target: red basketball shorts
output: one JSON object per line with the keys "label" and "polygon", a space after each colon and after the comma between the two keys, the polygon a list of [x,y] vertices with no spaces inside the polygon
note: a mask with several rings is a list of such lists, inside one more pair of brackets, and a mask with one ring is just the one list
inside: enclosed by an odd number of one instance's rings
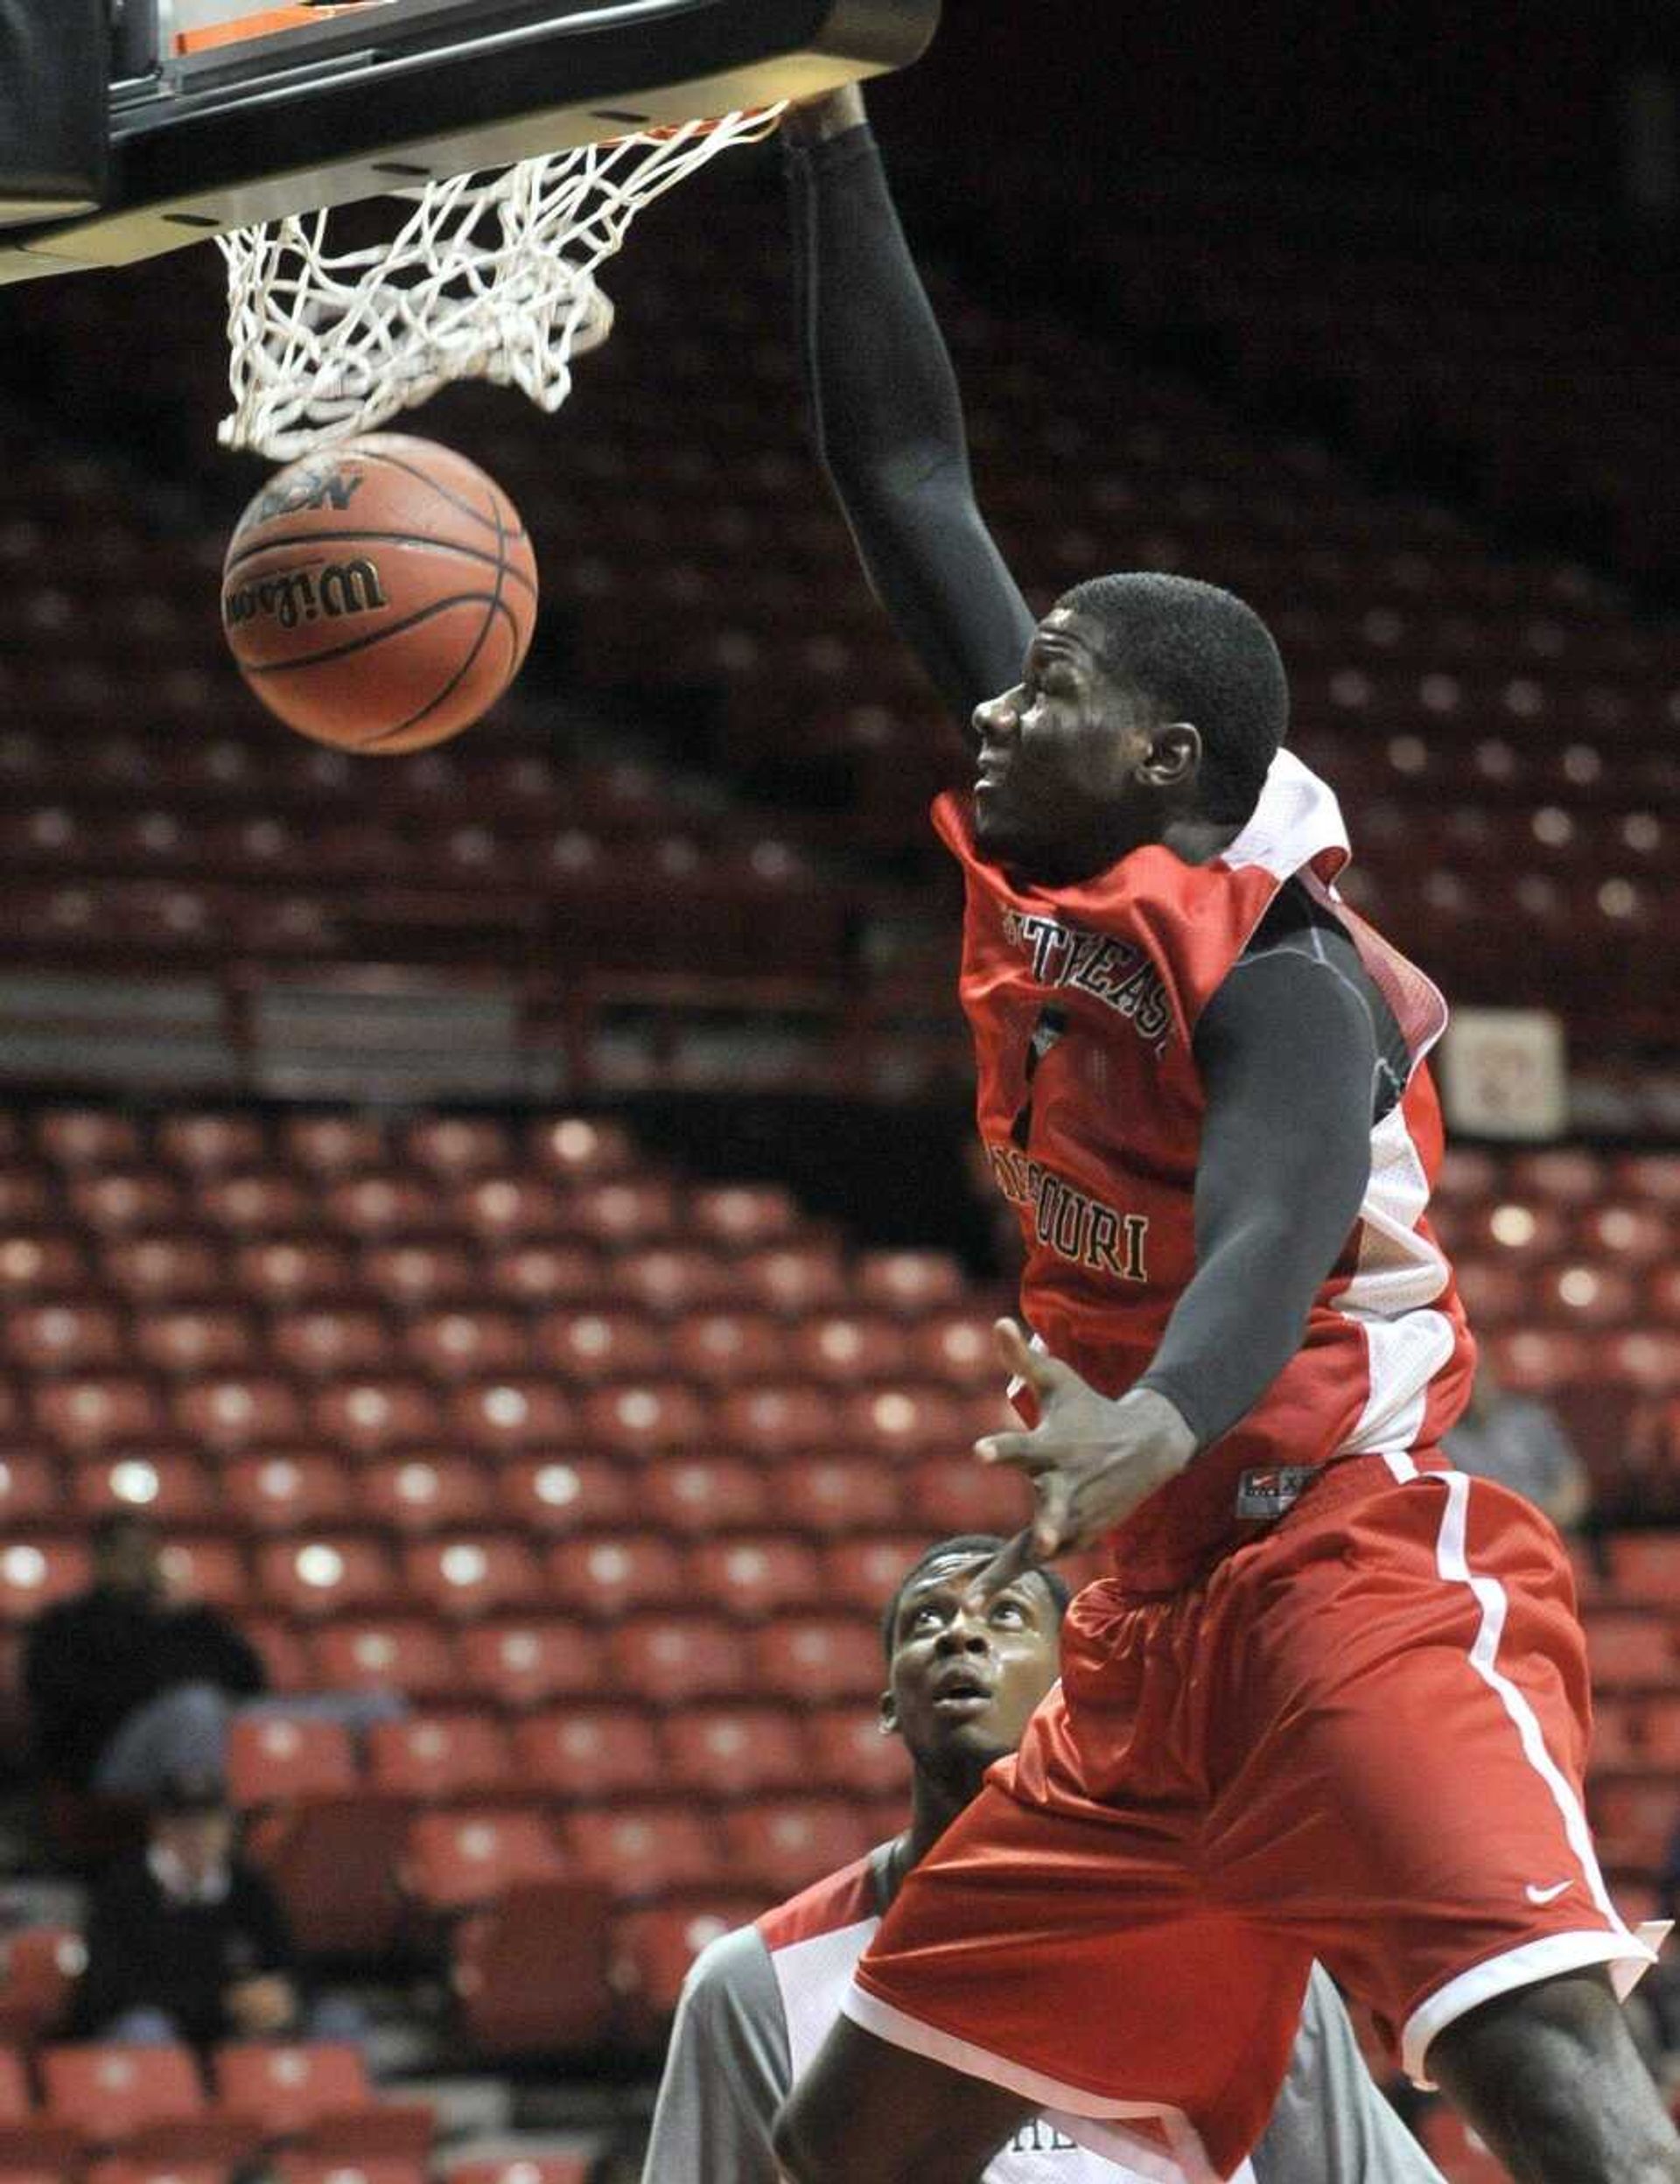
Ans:
{"label": "red basketball shorts", "polygon": [[1328,1467],[1281,1521],[1185,1592],[1143,1597],[1102,1579],[1079,1594],[1064,1626],[1062,1683],[1038,1711],[1018,1758],[997,1765],[981,1794],[911,1876],[858,1968],[846,2013],[881,2037],[1023,2092],[1096,2146],[1121,2153],[1138,2131],[1165,2140],[1186,2175],[1227,2178],[1264,2127],[1285,2069],[1312,1957],[1373,2010],[1416,2080],[1439,2030],[1488,1998],[1570,1968],[1606,1963],[1626,1991],[1653,1956],[1617,1915],[1598,1868],[1579,1798],[1590,1717],[1586,1655],[1565,1552],[1550,1523],[1516,1494],[1453,1471],[1419,1472],[1409,1458],[1362,1457]]}

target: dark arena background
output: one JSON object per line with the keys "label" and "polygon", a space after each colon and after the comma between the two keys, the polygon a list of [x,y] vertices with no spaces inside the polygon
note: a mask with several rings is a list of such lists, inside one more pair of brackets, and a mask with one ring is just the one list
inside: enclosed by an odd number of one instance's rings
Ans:
{"label": "dark arena background", "polygon": [[[544,597],[528,666],[488,719],[432,753],[360,761],[289,734],[242,688],[217,621],[221,554],[264,466],[215,445],[227,393],[221,262],[207,244],[132,268],[0,288],[0,2170],[228,2179],[249,2151],[222,2080],[158,2072],[130,2107],[66,2040],[88,1898],[137,1818],[46,1774],[19,1664],[32,1619],[88,1582],[91,1527],[116,1510],[156,1520],[172,1581],[239,1626],[276,1694],[395,1690],[407,1710],[366,1732],[274,1712],[234,1729],[228,1782],[249,1855],[277,1886],[310,1983],[360,2012],[360,2060],[277,2122],[284,2176],[557,2184],[636,2176],[667,2026],[693,1950],[900,1827],[906,1763],[875,1731],[879,1605],[941,1532],[1016,1528],[1023,1492],[968,1454],[998,1409],[989,1322],[1011,1299],[1009,1222],[971,1148],[970,1049],[953,997],[959,892],[925,824],[942,721],[871,597],[811,452],[798,378],[779,149],[735,150],[643,215],[605,275],[618,326],[552,419],[503,390],[453,388],[397,425],[459,448],[503,484],[533,529]],[[1292,670],[1295,747],[1340,793],[1355,850],[1346,892],[1440,981],[1458,1014],[1439,1071],[1452,1127],[1438,1215],[1497,1382],[1550,1411],[1574,1451],[1557,1508],[1572,1533],[1598,1693],[1591,1805],[1611,1884],[1628,1916],[1667,1900],[1680,1796],[1680,14],[1670,8],[1124,6],[1078,0],[953,0],[928,57],[871,91],[871,109],[963,383],[981,502],[1035,605],[1102,569],[1158,567],[1228,584],[1267,615]],[[1397,2093],[1453,2184],[1504,2175],[1440,2105]],[[1680,2088],[1680,2008],[1655,1973],[1636,2021],[1654,2072]]]}

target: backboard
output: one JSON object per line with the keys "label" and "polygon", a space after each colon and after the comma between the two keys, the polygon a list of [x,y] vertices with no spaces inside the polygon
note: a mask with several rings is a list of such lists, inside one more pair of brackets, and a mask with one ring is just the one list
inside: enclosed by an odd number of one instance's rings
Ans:
{"label": "backboard", "polygon": [[[937,24],[939,0],[126,0],[111,12],[107,170],[93,211],[51,220],[0,192],[0,283],[144,258],[232,229],[648,128],[800,96],[907,65],[925,48]],[[21,0],[49,11],[58,0]]]}

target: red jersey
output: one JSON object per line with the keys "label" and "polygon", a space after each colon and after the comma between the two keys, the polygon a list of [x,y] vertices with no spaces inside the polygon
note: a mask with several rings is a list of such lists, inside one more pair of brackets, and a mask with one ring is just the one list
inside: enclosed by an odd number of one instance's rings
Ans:
{"label": "red jersey", "polygon": [[1403,1032],[1413,1064],[1402,1100],[1373,1128],[1371,1178],[1354,1231],[1312,1305],[1301,1347],[1251,1411],[1110,1536],[1117,1573],[1133,1589],[1180,1586],[1255,1527],[1236,1515],[1238,1479],[1248,1469],[1315,1465],[1350,1453],[1431,1451],[1464,1407],[1475,1354],[1450,1269],[1424,1216],[1444,1140],[1438,1104],[1424,1058],[1447,1020],[1438,990],[1338,899],[1334,884],[1349,853],[1334,794],[1289,752],[1279,752],[1250,822],[1219,858],[1192,866],[1159,844],[1137,850],[1091,880],[1053,890],[1012,881],[978,852],[966,801],[948,793],[934,804],[934,823],[964,869],[966,898],[960,992],[976,1045],[978,1127],[996,1181],[1018,1210],[1026,1246],[1022,1312],[1042,1344],[1109,1396],[1122,1394],[1148,1368],[1172,1310],[1196,1270],[1193,1200],[1206,1100],[1192,1045],[1201,1012],[1242,953],[1284,881],[1295,877],[1340,920]]}

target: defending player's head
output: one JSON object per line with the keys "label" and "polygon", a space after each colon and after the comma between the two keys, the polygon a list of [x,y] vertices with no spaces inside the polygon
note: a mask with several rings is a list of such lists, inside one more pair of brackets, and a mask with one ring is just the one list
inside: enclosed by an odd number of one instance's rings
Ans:
{"label": "defending player's head", "polygon": [[883,1636],[890,1679],[879,1705],[882,1730],[902,1736],[915,1766],[918,1788],[935,1786],[956,1802],[967,1801],[991,1761],[1015,1751],[1029,1718],[1059,1675],[1060,1627],[1070,1595],[1066,1583],[1055,1571],[1035,1568],[983,1603],[973,1595],[973,1579],[1004,1544],[994,1535],[963,1535],[941,1540],[913,1564],[883,1614]]}
{"label": "defending player's head", "polygon": [[986,853],[1027,877],[1053,884],[1088,877],[1186,823],[1229,837],[1250,818],[1288,724],[1288,683],[1277,647],[1263,620],[1240,599],[1218,587],[1175,575],[1139,572],[1102,577],[1078,585],[1062,598],[1035,631],[1018,684],[976,711],[981,751],[975,807],[976,835]]}

